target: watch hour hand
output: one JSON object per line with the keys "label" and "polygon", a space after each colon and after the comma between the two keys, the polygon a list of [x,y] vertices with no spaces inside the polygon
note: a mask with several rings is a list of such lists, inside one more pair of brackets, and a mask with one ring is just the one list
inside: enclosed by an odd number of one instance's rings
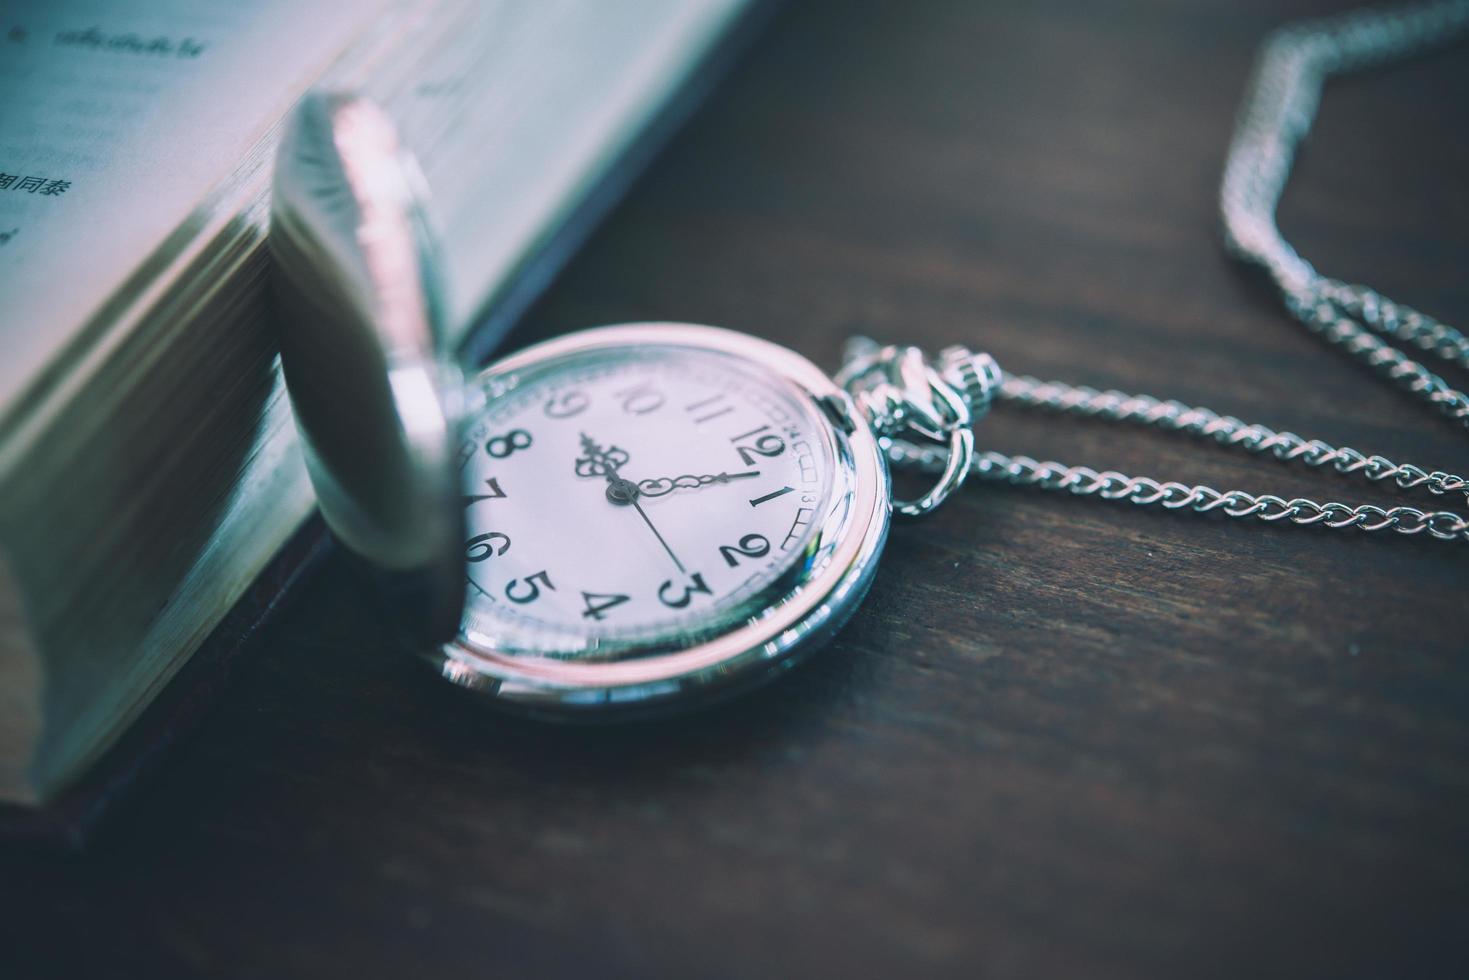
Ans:
{"label": "watch hour hand", "polygon": [[611,482],[619,479],[618,470],[629,462],[630,456],[626,451],[614,445],[605,448],[585,433],[581,433],[581,454],[575,461],[574,467],[576,475],[582,477],[604,477]]}
{"label": "watch hour hand", "polygon": [[575,460],[574,471],[578,477],[602,477],[607,481],[606,496],[610,502],[619,505],[634,503],[639,493],[637,485],[619,475],[619,469],[630,461],[630,455],[618,446],[603,447],[585,433],[581,433],[582,454]]}

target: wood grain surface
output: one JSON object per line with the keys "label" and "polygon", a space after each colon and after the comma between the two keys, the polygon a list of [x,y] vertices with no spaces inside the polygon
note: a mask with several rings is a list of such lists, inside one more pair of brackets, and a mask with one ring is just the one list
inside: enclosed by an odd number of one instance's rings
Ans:
{"label": "wood grain surface", "polygon": [[[0,976],[287,977],[891,977],[1464,976],[1469,968],[1469,673],[1463,546],[1147,512],[1038,492],[976,485],[929,520],[897,526],[867,605],[822,656],[769,689],[700,716],[636,727],[567,730],[507,719],[450,689],[385,637],[348,569],[330,562],[249,656],[216,710],[81,854],[0,853]],[[1465,436],[1294,326],[1265,285],[1223,256],[1214,200],[1224,152],[1257,41],[1283,18],[1335,9],[1320,3],[1044,0],[1010,3],[791,3],[530,316],[516,343],[595,323],[666,318],[722,324],[781,341],[832,368],[849,333],[936,346],[961,341],[990,349],[1012,371],[1184,399],[1266,424],[1461,473],[1469,467]],[[1282,210],[1284,231],[1325,272],[1371,283],[1454,324],[1469,323],[1469,51],[1462,47],[1421,62],[1333,83]],[[998,410],[979,432],[983,446],[1188,482],[1356,501],[1394,496],[1173,436]]]}

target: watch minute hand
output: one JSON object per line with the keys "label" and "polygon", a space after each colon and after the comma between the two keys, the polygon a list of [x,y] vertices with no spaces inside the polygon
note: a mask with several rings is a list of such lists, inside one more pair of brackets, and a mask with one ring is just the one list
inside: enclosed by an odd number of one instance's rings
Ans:
{"label": "watch minute hand", "polygon": [[732,480],[759,476],[759,470],[737,473],[724,472],[717,474],[696,475],[686,474],[674,477],[662,477],[639,480],[636,485],[640,496],[654,497],[665,495],[677,489],[693,489],[717,483],[726,483]]}

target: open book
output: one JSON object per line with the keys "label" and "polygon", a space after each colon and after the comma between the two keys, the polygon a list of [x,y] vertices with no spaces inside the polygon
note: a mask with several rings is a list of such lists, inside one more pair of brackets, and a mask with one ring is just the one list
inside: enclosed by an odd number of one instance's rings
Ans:
{"label": "open book", "polygon": [[388,109],[425,168],[433,220],[447,261],[448,321],[456,343],[486,351],[545,275],[545,260],[565,250],[571,221],[585,216],[740,15],[746,0],[352,0],[159,0],[122,2],[36,1],[0,15],[0,385],[0,803],[44,804],[77,780],[158,694],[310,512],[312,502],[281,382],[264,286],[268,174],[279,120],[311,85],[362,90]]}

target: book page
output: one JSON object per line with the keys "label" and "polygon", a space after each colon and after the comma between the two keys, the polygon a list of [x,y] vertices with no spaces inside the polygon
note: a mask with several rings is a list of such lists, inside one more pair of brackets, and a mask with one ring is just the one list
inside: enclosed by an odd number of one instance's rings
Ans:
{"label": "book page", "polygon": [[442,5],[437,16],[424,17],[410,46],[417,50],[390,69],[353,82],[387,108],[421,163],[431,195],[427,208],[441,239],[450,334],[461,341],[546,235],[554,231],[635,139],[745,6],[747,0],[639,0],[635,3],[588,0],[477,0]]}
{"label": "book page", "polygon": [[0,9],[0,422],[6,418],[41,371],[52,365],[109,298],[144,261],[160,249],[307,87],[373,20],[384,4],[375,0],[44,0]]}

